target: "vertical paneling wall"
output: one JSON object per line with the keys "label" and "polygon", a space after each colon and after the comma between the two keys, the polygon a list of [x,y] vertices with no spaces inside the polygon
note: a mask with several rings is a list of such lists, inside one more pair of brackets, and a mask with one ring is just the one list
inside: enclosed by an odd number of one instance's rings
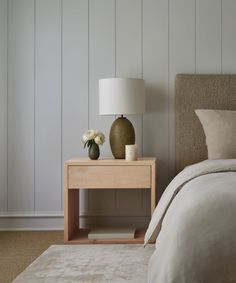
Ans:
{"label": "vertical paneling wall", "polygon": [[[108,136],[110,126],[115,117],[106,117],[98,115],[98,79],[106,77],[142,77],[146,80],[147,90],[147,113],[130,117],[135,127],[140,155],[158,157],[158,181],[159,193],[163,190],[173,176],[174,168],[174,81],[176,73],[236,73],[236,39],[235,35],[236,21],[236,0],[0,0],[0,211],[6,214],[11,212],[20,213],[55,213],[63,211],[62,162],[70,157],[87,155],[80,141],[82,133],[89,128],[97,128],[105,132],[108,141],[101,148],[101,155],[110,155]],[[140,224],[148,220],[149,193],[138,191],[116,191],[96,192],[92,191],[81,194],[81,211],[85,218],[89,216],[104,216],[108,224],[114,216],[124,222],[124,216],[128,216]]]}
{"label": "vertical paneling wall", "polygon": [[8,82],[7,127],[8,133],[7,137],[8,141],[8,148],[7,153],[8,157],[7,168],[7,180],[8,186],[7,190],[8,196],[7,202],[8,210],[24,211],[30,211],[34,210],[34,203],[35,189],[34,184],[35,174],[34,166],[36,165],[34,156],[35,154],[35,141],[34,137],[35,127],[34,119],[35,115],[35,78],[34,73],[35,67],[34,20],[35,22],[34,7],[34,2],[30,0],[14,1],[16,0],[8,0],[8,7]]}
{"label": "vertical paneling wall", "polygon": [[62,24],[61,9],[61,1],[55,0],[36,0],[35,3],[35,91],[35,211],[59,211],[62,206],[62,180],[61,176],[62,172],[61,168],[62,156],[62,89],[62,78],[61,41],[62,35],[61,28]]}

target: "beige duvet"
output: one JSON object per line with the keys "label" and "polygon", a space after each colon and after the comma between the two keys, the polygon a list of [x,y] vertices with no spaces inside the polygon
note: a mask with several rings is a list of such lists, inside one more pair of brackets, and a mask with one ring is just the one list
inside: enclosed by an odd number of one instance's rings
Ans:
{"label": "beige duvet", "polygon": [[150,239],[154,240],[157,236],[156,243],[156,249],[149,262],[149,268],[148,281],[151,283],[231,283],[236,282],[236,159],[227,160],[208,160],[185,168],[170,184],[163,195],[154,213],[145,237],[146,244]]}

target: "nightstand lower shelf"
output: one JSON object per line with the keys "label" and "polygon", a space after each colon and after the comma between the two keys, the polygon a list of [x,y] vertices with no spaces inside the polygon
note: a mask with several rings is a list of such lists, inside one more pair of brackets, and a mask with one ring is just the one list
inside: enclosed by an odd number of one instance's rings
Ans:
{"label": "nightstand lower shelf", "polygon": [[135,238],[133,239],[100,239],[94,240],[88,239],[88,234],[90,231],[90,229],[78,229],[69,240],[64,243],[67,244],[143,244],[144,242],[144,237],[146,230],[147,229],[137,229],[135,233]]}

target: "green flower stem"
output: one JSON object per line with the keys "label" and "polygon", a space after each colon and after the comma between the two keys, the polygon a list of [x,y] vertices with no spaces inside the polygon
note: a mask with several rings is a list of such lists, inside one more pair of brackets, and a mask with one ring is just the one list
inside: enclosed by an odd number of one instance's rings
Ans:
{"label": "green flower stem", "polygon": [[91,145],[95,143],[94,139],[90,140],[89,140],[85,142],[84,147],[85,149],[86,145],[89,149],[91,146]]}

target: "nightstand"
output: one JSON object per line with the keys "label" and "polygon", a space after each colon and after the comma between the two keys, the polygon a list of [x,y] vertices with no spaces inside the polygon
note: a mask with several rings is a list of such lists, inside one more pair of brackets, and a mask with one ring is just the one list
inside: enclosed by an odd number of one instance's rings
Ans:
{"label": "nightstand", "polygon": [[137,230],[134,239],[109,239],[89,240],[88,237],[89,229],[80,229],[79,224],[79,189],[151,189],[151,205],[150,212],[152,214],[156,206],[156,158],[148,158],[140,158],[136,161],[128,161],[121,159],[104,159],[94,160],[79,158],[72,159],[65,162],[64,169],[64,238],[64,242],[68,244],[109,243],[143,243],[145,229]]}

